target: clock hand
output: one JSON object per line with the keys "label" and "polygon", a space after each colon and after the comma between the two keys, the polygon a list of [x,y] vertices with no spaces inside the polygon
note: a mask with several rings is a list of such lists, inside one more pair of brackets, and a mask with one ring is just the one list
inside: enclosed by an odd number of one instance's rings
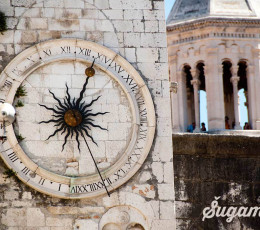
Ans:
{"label": "clock hand", "polygon": [[96,162],[91,151],[89,146],[86,140],[84,134],[83,136],[81,132],[81,136],[83,137],[89,151],[93,161],[97,170],[102,181],[103,185],[104,186],[109,197],[110,197],[110,194],[105,184],[104,179],[103,179],[98,167]]}
{"label": "clock hand", "polygon": [[93,68],[96,58],[95,57],[90,68]]}

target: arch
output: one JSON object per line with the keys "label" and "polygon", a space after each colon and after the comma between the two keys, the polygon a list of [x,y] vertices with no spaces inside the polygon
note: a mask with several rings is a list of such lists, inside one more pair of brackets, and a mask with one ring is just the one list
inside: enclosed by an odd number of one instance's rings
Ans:
{"label": "arch", "polygon": [[182,70],[182,76],[180,84],[182,88],[181,91],[183,95],[183,101],[182,101],[184,112],[183,131],[187,131],[189,125],[190,125],[193,123],[195,123],[195,117],[194,98],[194,94],[193,87],[191,83],[191,82],[193,79],[191,72],[191,66],[187,64],[184,64]]}
{"label": "arch", "polygon": [[205,77],[205,73],[204,66],[205,66],[204,62],[197,62],[196,67],[197,72],[199,81],[200,81],[200,90],[202,90],[206,91]]}
{"label": "arch", "polygon": [[205,61],[203,60],[198,60],[200,61],[196,61],[193,66],[194,69],[196,69],[198,64],[201,63],[205,65]]}
{"label": "arch", "polygon": [[239,60],[237,64],[239,64],[241,62],[247,63],[245,64],[248,66],[252,65],[251,64],[251,63],[248,59],[244,58],[243,58],[239,59]]}
{"label": "arch", "polygon": [[188,63],[184,63],[180,65],[178,69],[178,71],[183,71],[183,68],[186,66],[190,66],[191,68],[192,65]]}
{"label": "arch", "polygon": [[202,123],[204,123],[205,127],[203,125],[203,130],[201,131],[206,131],[205,128],[208,127],[207,104],[207,95],[206,86],[205,65],[204,61],[199,61],[197,62],[195,67],[197,71],[197,77],[199,81],[198,91],[199,97],[198,108],[197,108],[199,111],[199,120],[195,123],[199,122],[198,126],[196,123],[196,127],[198,127],[202,126]]}
{"label": "arch", "polygon": [[131,230],[146,230],[150,229],[147,220],[145,213],[143,213],[139,210],[132,206],[127,205],[124,205],[120,206],[116,206],[111,208],[104,214],[100,220],[99,225],[99,230],[118,230],[122,229]]}
{"label": "arch", "polygon": [[[245,129],[251,129],[252,125],[250,119],[249,108],[250,104],[248,98],[249,90],[247,76],[248,61],[245,59],[240,59],[238,63],[239,68],[238,69],[238,74],[239,80],[238,84],[239,98],[240,103],[239,104],[239,108],[241,116],[240,117],[240,124],[245,127],[244,128]],[[247,122],[247,126],[246,124]]]}
{"label": "arch", "polygon": [[234,65],[234,61],[233,63],[232,59],[228,58],[224,58],[222,59],[221,60],[222,65],[224,61],[225,62],[230,62],[232,67]]}

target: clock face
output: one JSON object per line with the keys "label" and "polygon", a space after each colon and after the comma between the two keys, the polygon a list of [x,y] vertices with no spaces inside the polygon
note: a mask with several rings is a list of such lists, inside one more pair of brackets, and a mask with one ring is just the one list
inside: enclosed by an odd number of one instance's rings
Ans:
{"label": "clock face", "polygon": [[66,198],[83,198],[92,197],[106,193],[108,194],[131,178],[139,170],[150,150],[155,132],[155,117],[153,103],[147,87],[138,73],[127,61],[109,49],[91,42],[75,39],[63,39],[41,43],[26,50],[17,56],[6,68],[0,76],[0,83],[1,89],[0,96],[1,102],[6,102],[14,105],[16,109],[16,120],[13,124],[6,127],[7,133],[7,140],[1,145],[1,155],[8,166],[17,172],[17,176],[24,182],[38,191],[54,196]]}

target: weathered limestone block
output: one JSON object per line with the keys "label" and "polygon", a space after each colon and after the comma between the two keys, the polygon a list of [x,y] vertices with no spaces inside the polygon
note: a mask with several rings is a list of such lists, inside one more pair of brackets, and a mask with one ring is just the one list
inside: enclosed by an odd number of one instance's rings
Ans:
{"label": "weathered limestone block", "polygon": [[31,208],[27,209],[27,226],[33,226],[31,227],[41,226],[45,226],[45,216],[42,212],[40,208]]}
{"label": "weathered limestone block", "polygon": [[6,226],[18,226],[20,227],[27,226],[26,213],[27,213],[25,208],[10,208],[6,210],[6,213],[2,214],[1,223]]}
{"label": "weathered limestone block", "polygon": [[174,200],[174,193],[172,189],[172,184],[158,184],[158,188],[159,198],[162,200]]}
{"label": "weathered limestone block", "polygon": [[72,227],[72,219],[68,218],[63,218],[51,217],[47,217],[46,220],[46,226],[65,227]]}

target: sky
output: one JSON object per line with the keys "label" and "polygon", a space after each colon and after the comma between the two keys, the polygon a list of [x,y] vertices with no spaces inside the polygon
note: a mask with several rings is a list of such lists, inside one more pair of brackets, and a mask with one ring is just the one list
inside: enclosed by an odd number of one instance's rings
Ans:
{"label": "sky", "polygon": [[[244,105],[244,104],[246,100],[245,99],[244,92],[245,91],[241,90],[239,92],[239,106],[240,120],[240,124],[243,129],[244,124],[248,121],[247,109]],[[207,131],[208,129],[207,108],[207,106],[206,93],[203,91],[201,91],[200,94],[200,119],[202,123],[203,121],[206,125]],[[170,12],[175,1],[176,0],[165,0],[165,10],[166,20]]]}
{"label": "sky", "polygon": [[166,18],[167,18],[173,5],[175,1],[176,0],[165,0],[165,8]]}

